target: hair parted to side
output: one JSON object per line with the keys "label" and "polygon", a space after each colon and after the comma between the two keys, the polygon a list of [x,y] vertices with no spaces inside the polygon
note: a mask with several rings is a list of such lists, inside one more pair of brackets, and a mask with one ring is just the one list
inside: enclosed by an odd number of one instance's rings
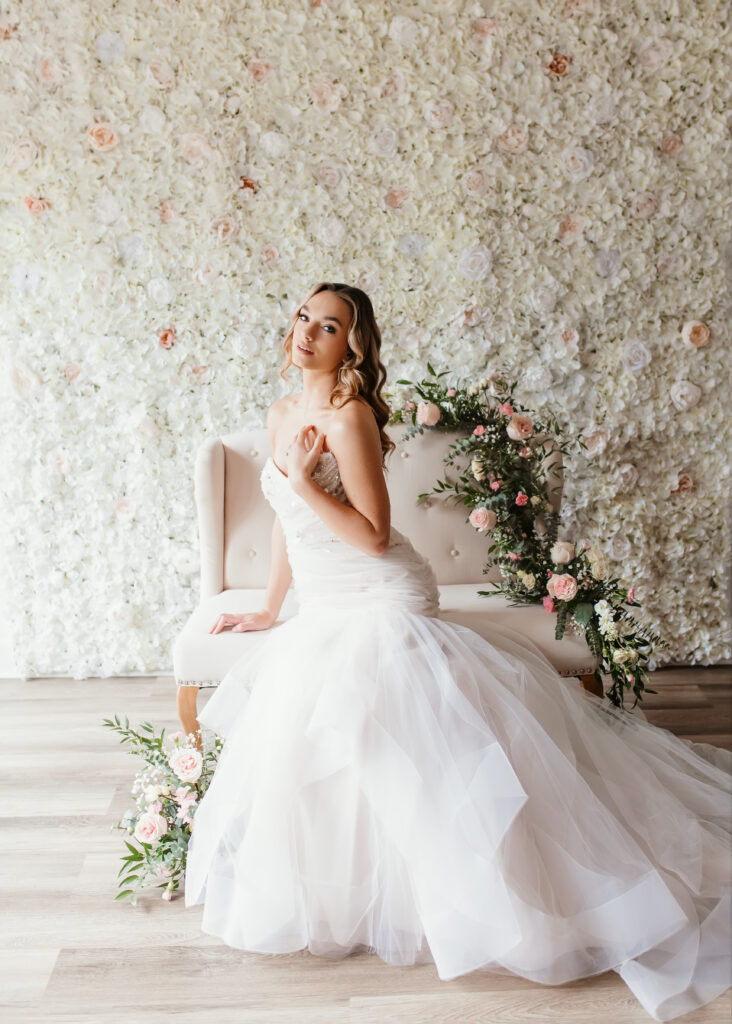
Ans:
{"label": "hair parted to side", "polygon": [[286,372],[292,364],[292,343],[295,325],[301,309],[315,295],[324,290],[332,291],[350,305],[352,314],[347,338],[348,354],[338,370],[338,378],[330,396],[330,404],[339,407],[357,396],[364,398],[373,410],[379,429],[382,451],[382,465],[387,455],[397,447],[384,431],[390,415],[390,408],[380,394],[386,380],[386,370],[380,359],[381,335],[375,317],[371,301],[367,294],[357,287],[335,282],[319,282],[308,294],[294,312],[283,343],[285,358],[279,373],[287,381]]}

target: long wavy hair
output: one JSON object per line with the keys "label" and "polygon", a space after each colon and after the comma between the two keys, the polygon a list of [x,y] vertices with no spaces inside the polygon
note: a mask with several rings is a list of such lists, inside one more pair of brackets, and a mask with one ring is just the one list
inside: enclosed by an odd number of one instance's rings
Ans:
{"label": "long wavy hair", "polygon": [[382,451],[382,465],[385,465],[386,456],[397,447],[383,430],[389,419],[390,408],[380,394],[386,380],[386,370],[380,358],[381,336],[370,299],[366,293],[357,287],[335,282],[319,282],[308,294],[294,312],[283,343],[285,357],[279,373],[289,383],[286,373],[292,363],[292,346],[294,330],[301,308],[315,295],[324,290],[332,291],[350,305],[351,317],[347,338],[348,350],[346,358],[339,367],[337,380],[331,392],[329,401],[332,406],[338,407],[359,396],[366,400],[373,411],[379,428]]}

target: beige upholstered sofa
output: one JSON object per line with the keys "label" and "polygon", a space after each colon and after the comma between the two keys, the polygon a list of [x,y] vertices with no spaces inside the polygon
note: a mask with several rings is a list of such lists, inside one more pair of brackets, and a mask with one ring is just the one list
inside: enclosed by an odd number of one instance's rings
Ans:
{"label": "beige upholstered sofa", "polygon": [[[206,441],[199,449],[195,469],[195,497],[198,513],[201,563],[200,600],[173,645],[174,676],[178,686],[215,687],[245,649],[250,634],[226,630],[213,636],[207,632],[222,612],[237,613],[259,610],[268,578],[273,511],[261,493],[259,475],[270,450],[266,428],[239,431]],[[398,447],[387,460],[387,481],[391,502],[392,522],[432,564],[440,586],[441,618],[467,625],[490,640],[491,623],[512,629],[534,641],[563,676],[577,676],[586,688],[602,693],[591,675],[597,664],[583,637],[568,629],[562,641],[554,639],[555,616],[540,605],[511,606],[502,595],[478,596],[477,589],[490,589],[488,581],[501,579],[496,566],[488,576],[482,573],[490,541],[467,524],[467,508],[434,497],[417,506],[417,494],[430,491],[440,477],[457,471],[443,464],[443,456],[455,435],[431,430],[403,442],[404,427],[399,424],[386,428]],[[550,488],[562,483],[561,453],[553,449]],[[291,587],[282,606],[279,622],[296,612],[296,599]],[[561,489],[551,496],[556,508],[561,500]]]}

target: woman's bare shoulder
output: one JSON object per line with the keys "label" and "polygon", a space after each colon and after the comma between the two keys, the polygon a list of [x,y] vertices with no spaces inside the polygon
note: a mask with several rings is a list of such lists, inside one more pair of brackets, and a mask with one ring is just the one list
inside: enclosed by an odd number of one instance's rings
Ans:
{"label": "woman's bare shoulder", "polygon": [[275,400],[270,406],[267,412],[267,425],[272,426],[278,423],[282,418],[288,414],[292,407],[293,396],[288,395]]}

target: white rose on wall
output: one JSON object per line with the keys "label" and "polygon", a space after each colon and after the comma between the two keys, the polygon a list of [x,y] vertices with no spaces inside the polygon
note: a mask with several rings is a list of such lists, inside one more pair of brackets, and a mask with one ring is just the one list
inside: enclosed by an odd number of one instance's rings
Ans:
{"label": "white rose on wall", "polygon": [[458,262],[458,270],[461,275],[471,281],[481,281],[491,272],[493,257],[489,250],[485,246],[479,245],[463,251],[460,255]]}
{"label": "white rose on wall", "polygon": [[399,134],[397,128],[392,125],[386,124],[377,127],[372,134],[372,147],[376,155],[387,158],[393,157],[398,152],[399,138]]}
{"label": "white rose on wall", "polygon": [[614,475],[617,487],[620,492],[626,493],[632,491],[636,486],[638,479],[638,471],[634,464],[626,462],[619,465],[616,469]]}
{"label": "white rose on wall", "polygon": [[633,373],[638,373],[651,362],[651,354],[648,348],[638,339],[631,339],[625,344],[623,355],[623,361],[626,368]]}
{"label": "white rose on wall", "polygon": [[592,152],[582,147],[573,146],[566,149],[561,153],[560,164],[565,176],[569,181],[574,183],[582,181],[592,173],[594,165],[594,158]]}
{"label": "white rose on wall", "polygon": [[673,404],[681,411],[686,411],[697,405],[702,395],[702,389],[688,380],[681,380],[673,384],[670,390],[670,394]]}

